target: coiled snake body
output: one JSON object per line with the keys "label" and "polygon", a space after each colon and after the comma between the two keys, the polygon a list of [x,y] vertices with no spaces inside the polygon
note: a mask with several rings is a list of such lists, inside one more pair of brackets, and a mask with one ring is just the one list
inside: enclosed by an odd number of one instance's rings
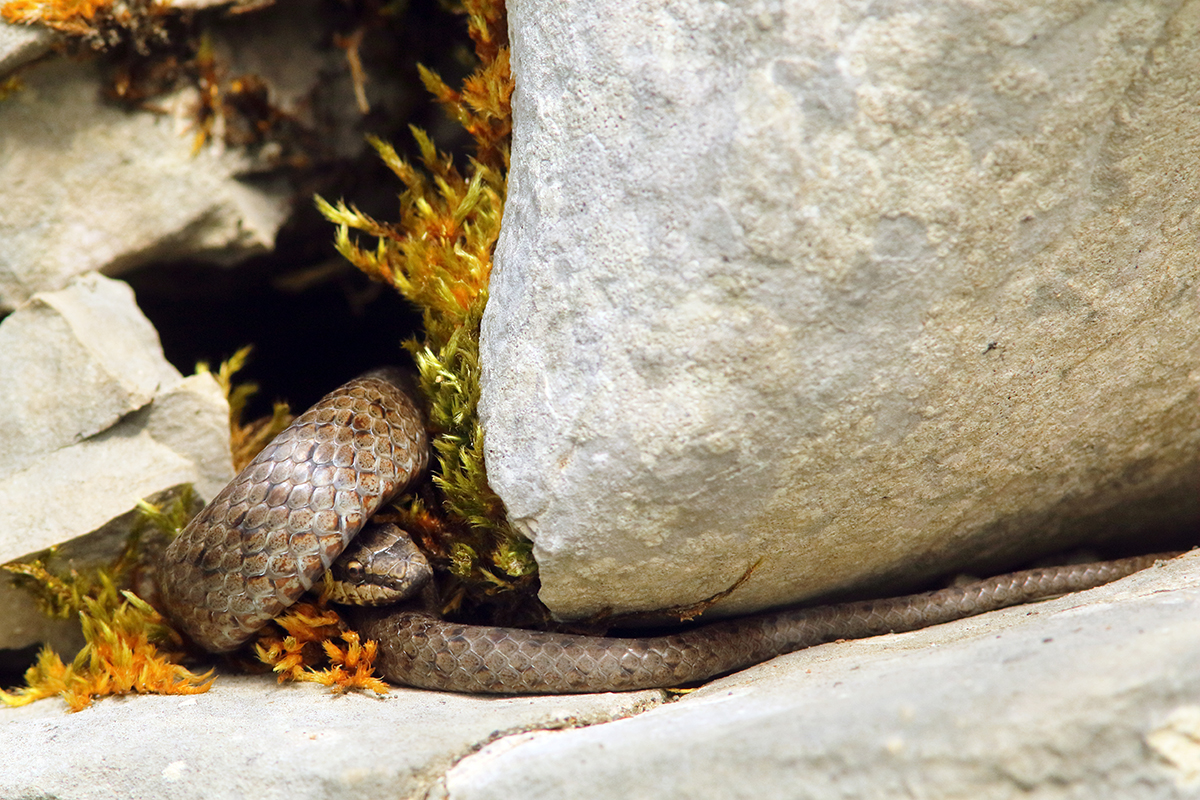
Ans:
{"label": "coiled snake body", "polygon": [[215,653],[233,650],[299,598],[336,559],[381,505],[402,490],[428,464],[428,446],[421,416],[404,390],[400,372],[388,368],[368,373],[331,392],[284,430],[187,525],[165,552],[159,580],[161,596],[168,612],[197,644]]}
{"label": "coiled snake body", "polygon": [[[214,652],[232,651],[301,596],[339,556],[374,512],[426,468],[429,450],[420,414],[404,390],[399,371],[387,369],[369,373],[331,392],[272,441],[185,529],[167,549],[160,572],[160,592],[169,615],[200,645]],[[882,600],[767,613],[710,624],[674,635],[640,638],[602,638],[449,623],[422,611],[363,608],[351,618],[362,635],[379,642],[378,668],[392,682],[425,688],[482,693],[554,693],[612,691],[675,686],[730,672],[797,649],[829,641],[911,630],[1033,600],[1097,586],[1150,566],[1159,555],[1117,561],[1025,571],[936,592]]]}

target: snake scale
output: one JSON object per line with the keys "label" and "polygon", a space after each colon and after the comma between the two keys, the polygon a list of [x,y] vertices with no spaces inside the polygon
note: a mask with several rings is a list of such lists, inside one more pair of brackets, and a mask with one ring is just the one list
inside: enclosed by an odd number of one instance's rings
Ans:
{"label": "snake scale", "polygon": [[[281,433],[187,525],[165,552],[159,573],[160,592],[167,612],[197,644],[215,653],[233,650],[310,588],[339,556],[372,515],[426,468],[430,454],[422,420],[398,370],[382,369],[364,375],[328,394]],[[1049,596],[1095,587],[1152,565],[1158,555],[1116,561],[1023,571],[940,591],[889,599],[766,613],[713,623],[672,635],[638,638],[605,638],[448,623],[422,611],[363,608],[352,613],[352,621],[361,634],[380,643],[377,666],[387,680],[416,687],[475,693],[572,693],[678,686],[733,671],[787,652],[830,641],[911,630]]]}

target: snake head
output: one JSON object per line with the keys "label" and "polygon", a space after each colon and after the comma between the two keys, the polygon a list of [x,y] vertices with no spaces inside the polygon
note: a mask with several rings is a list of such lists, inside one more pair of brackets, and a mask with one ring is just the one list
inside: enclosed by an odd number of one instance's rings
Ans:
{"label": "snake head", "polygon": [[433,571],[428,561],[412,541],[408,534],[395,524],[368,525],[352,542],[330,568],[332,580],[331,599],[335,602],[354,605],[388,605],[414,597],[433,578]]}

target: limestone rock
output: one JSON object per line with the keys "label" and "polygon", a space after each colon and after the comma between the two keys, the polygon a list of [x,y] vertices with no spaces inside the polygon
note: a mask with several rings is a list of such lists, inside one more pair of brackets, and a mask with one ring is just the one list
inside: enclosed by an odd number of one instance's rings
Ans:
{"label": "limestone rock", "polygon": [[101,268],[111,275],[157,259],[190,255],[226,259],[268,249],[287,214],[289,194],[283,186],[265,190],[237,182],[235,176],[246,164],[244,155],[204,147],[193,155],[193,136],[183,135],[186,100],[180,97],[177,114],[131,113],[102,99],[100,74],[95,63],[60,60],[39,65],[22,75],[26,87],[0,105],[0,193],[6,200],[0,207],[0,237],[7,244],[0,255],[0,310],[10,310],[38,291],[59,289],[73,276]]}
{"label": "limestone rock", "polygon": [[[269,251],[297,201],[308,206],[314,183],[303,165],[358,157],[364,151],[363,112],[357,107],[346,63],[346,50],[329,41],[330,18],[320,0],[295,0],[286,4],[243,2],[237,13],[203,12],[204,6],[229,5],[229,0],[182,0],[170,4],[205,16],[202,27],[221,79],[219,89],[228,100],[231,78],[263,89],[284,133],[266,143],[223,142],[222,131],[236,127],[229,119],[214,121],[208,136],[202,136],[200,90],[193,85],[127,105],[110,99],[115,68],[109,56],[34,59],[45,54],[57,35],[42,27],[0,23],[0,81],[15,75],[23,87],[0,102],[0,304],[1,315],[38,292],[60,289],[72,276],[95,270],[114,277],[149,264],[182,259],[229,265]],[[414,92],[407,75],[375,69],[368,92],[380,121],[393,120],[406,111]],[[239,103],[257,103],[254,90]]]}
{"label": "limestone rock", "polygon": [[7,798],[53,797],[74,800],[95,797],[96,788],[134,800],[198,798],[427,798],[431,800],[483,800],[487,798],[715,798],[989,797],[1174,799],[1195,796],[1200,682],[1200,555],[1191,554],[1098,589],[913,632],[809,648],[725,678],[665,705],[659,692],[527,698],[485,698],[399,689],[382,699],[358,695],[336,697],[315,686],[277,686],[269,676],[220,676],[211,693],[189,697],[133,697],[102,700],[83,712],[69,715],[56,700],[0,712],[0,796]]}
{"label": "limestone rock", "polygon": [[10,25],[0,21],[0,75],[4,75],[42,55],[50,50],[51,35],[48,30],[19,25]]}
{"label": "limestone rock", "polygon": [[[73,276],[97,269],[112,276],[155,261],[189,257],[229,264],[269,249],[292,208],[293,190],[268,156],[272,149],[226,148],[213,136],[204,147],[196,148],[198,95],[193,88],[153,100],[154,109],[131,110],[104,97],[108,79],[99,61],[52,59],[21,71],[22,88],[0,104],[0,209],[0,313],[10,310],[38,291],[59,289]],[[232,74],[253,73],[268,83],[273,106],[303,122],[316,114],[329,129],[321,140],[344,154],[361,151],[360,112],[353,109],[351,92],[336,93],[347,109],[334,109],[329,101],[314,109],[313,88],[329,84],[323,72],[345,56],[338,49],[317,50],[323,28],[312,3],[300,3],[289,9],[239,17],[245,24],[210,25],[209,35],[222,69]],[[46,30],[0,23],[0,77],[46,48]]]}
{"label": "limestone rock", "polygon": [[[134,520],[108,524],[131,511],[139,501],[190,482],[201,497],[212,497],[231,477],[227,406],[222,391],[210,374],[183,378],[164,358],[154,329],[140,313],[128,285],[93,273],[77,278],[61,291],[38,294],[0,322],[0,417],[0,564],[67,542],[81,554],[78,565],[98,563],[117,554]],[[42,623],[24,594],[11,588],[7,579],[0,580],[0,608],[29,610],[30,614],[10,614],[0,625],[0,648],[24,646],[36,640]]]}
{"label": "limestone rock", "polygon": [[1199,676],[1193,666],[1200,653],[1200,560],[1195,554],[1108,586],[1032,606],[1014,608],[917,632],[821,646],[786,656],[705,687],[670,704],[629,719],[573,731],[531,733],[498,741],[459,762],[446,774],[439,797],[449,800],[585,797],[628,799],[770,797],[818,800],[852,797],[945,799],[1024,796],[1044,800],[1101,797],[1141,800],[1196,797],[1200,771]]}
{"label": "limestone rock", "polygon": [[658,692],[561,697],[483,698],[398,689],[381,698],[359,695],[336,696],[313,684],[278,686],[271,676],[222,676],[209,693],[187,697],[143,696],[105,700],[78,714],[67,714],[60,702],[50,700],[15,710],[0,710],[0,796],[14,799],[46,797],[74,800],[97,797],[97,788],[130,800],[241,800],[317,800],[418,798],[458,759],[487,742],[513,732],[588,724],[632,714],[661,696]]}
{"label": "limestone rock", "polygon": [[1199,3],[1191,2],[888,4],[808,0],[662,3],[527,0],[511,5],[516,123],[508,198],[483,330],[483,416],[489,477],[515,522],[534,538],[545,602],[562,618],[690,603],[724,590],[761,559],[751,579],[718,610],[737,613],[868,583],[901,582],[982,563],[998,567],[1019,557],[1200,517],[1200,313],[1196,232],[1200,181]]}

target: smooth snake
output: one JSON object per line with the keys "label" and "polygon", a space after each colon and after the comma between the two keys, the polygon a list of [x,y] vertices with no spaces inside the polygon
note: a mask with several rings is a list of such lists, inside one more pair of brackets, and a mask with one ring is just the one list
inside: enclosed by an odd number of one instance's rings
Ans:
{"label": "smooth snake", "polygon": [[[312,587],[374,514],[426,468],[430,455],[423,422],[398,370],[384,369],[368,373],[328,394],[281,433],[191,521],[165,551],[158,581],[167,613],[200,646],[216,653],[235,649]],[[637,638],[607,638],[450,623],[420,609],[367,607],[351,611],[352,624],[365,637],[379,642],[378,669],[391,682],[424,688],[477,693],[560,693],[613,691],[684,685],[731,672],[791,651],[826,642],[917,629],[1016,604],[1098,586],[1152,565],[1158,555],[1116,561],[1028,570],[939,591],[896,598],[769,612],[712,623],[671,635]]]}

